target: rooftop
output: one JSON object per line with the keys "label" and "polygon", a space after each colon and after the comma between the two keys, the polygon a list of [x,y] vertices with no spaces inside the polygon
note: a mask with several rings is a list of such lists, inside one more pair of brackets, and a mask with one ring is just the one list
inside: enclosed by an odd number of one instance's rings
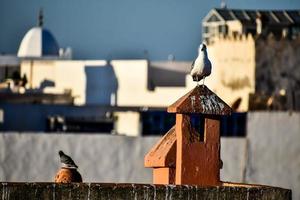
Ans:
{"label": "rooftop", "polygon": [[[266,23],[276,25],[280,24],[285,25],[300,25],[300,10],[249,10],[239,9],[215,8],[209,13],[213,13],[212,14],[208,14],[204,19],[203,21],[211,22],[212,21],[225,21],[238,20],[244,23],[255,23],[256,18],[259,17],[263,18]],[[215,14],[214,16],[213,14],[214,12]]]}
{"label": "rooftop", "polygon": [[50,31],[42,27],[34,27],[28,31],[22,40],[22,41],[19,48],[18,55],[20,57],[32,57],[37,58],[47,56],[53,56],[58,57],[59,55],[59,47],[54,37]]}

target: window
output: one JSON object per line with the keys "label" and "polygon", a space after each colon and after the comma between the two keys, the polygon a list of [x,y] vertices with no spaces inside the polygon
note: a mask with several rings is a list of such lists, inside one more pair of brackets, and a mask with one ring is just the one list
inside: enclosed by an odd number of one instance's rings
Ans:
{"label": "window", "polygon": [[226,25],[219,25],[218,28],[218,32],[220,33],[227,34],[228,32],[228,26]]}
{"label": "window", "polygon": [[218,17],[216,15],[212,15],[207,21],[208,22],[213,22],[220,21]]}
{"label": "window", "polygon": [[209,26],[203,26],[203,33],[209,33]]}

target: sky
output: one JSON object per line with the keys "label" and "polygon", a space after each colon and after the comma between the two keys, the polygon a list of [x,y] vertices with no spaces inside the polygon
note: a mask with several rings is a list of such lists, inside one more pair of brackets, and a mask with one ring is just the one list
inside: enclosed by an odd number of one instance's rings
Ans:
{"label": "sky", "polygon": [[[136,59],[147,58],[151,60],[167,60],[168,55],[173,54],[176,60],[193,60],[197,53],[197,48],[201,42],[201,21],[206,14],[214,7],[220,7],[220,0],[212,0],[208,1],[200,0],[0,0],[0,53],[16,54],[22,39],[26,32],[32,27],[37,25],[37,17],[39,9],[43,7],[44,13],[44,27],[50,30],[55,37],[60,47],[65,48],[70,46],[73,50],[73,57],[76,59]],[[228,0],[226,3],[228,8],[259,9],[300,9],[300,0]]]}

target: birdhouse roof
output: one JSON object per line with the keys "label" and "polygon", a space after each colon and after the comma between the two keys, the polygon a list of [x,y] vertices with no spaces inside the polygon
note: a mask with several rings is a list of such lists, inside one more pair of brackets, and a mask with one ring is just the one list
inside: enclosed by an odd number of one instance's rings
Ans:
{"label": "birdhouse roof", "polygon": [[168,107],[167,111],[170,113],[197,113],[213,115],[230,115],[232,111],[232,110],[223,100],[210,90],[204,85],[199,85],[185,95],[183,96],[174,103]]}

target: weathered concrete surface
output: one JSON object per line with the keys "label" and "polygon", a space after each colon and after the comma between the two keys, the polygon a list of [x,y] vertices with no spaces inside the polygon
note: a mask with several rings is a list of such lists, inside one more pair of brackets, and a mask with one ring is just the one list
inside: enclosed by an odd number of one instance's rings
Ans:
{"label": "weathered concrete surface", "polygon": [[[20,134],[12,133],[2,133],[0,136],[0,181],[47,182],[54,181],[55,174],[60,167],[59,163],[58,150],[62,150],[70,155],[79,166],[79,171],[82,176],[84,182],[113,182],[152,183],[152,170],[144,167],[144,157],[154,144],[157,143],[160,137],[132,137],[92,134],[36,134],[24,133]],[[221,173],[221,180],[236,182],[243,182],[242,174],[245,163],[244,159],[245,155],[245,139],[229,138],[221,138],[221,157],[224,164]]]}
{"label": "weathered concrete surface", "polygon": [[0,196],[2,196],[2,200],[20,200],[45,199],[49,200],[72,199],[105,200],[119,200],[124,199],[128,200],[133,199],[156,200],[176,200],[195,200],[199,199],[213,200],[217,199],[222,200],[272,200],[291,200],[291,191],[286,189],[262,186],[251,187],[243,186],[232,186],[210,187],[183,186],[167,185],[153,185],[131,184],[114,184],[92,183],[70,184],[38,183],[2,183],[0,190]]}
{"label": "weathered concrete surface", "polygon": [[245,182],[245,178],[244,171],[246,163],[246,152],[247,140],[244,138],[221,138],[221,158],[223,162],[223,167],[220,172],[221,172],[221,180],[225,181],[240,182]]}
{"label": "weathered concrete surface", "polygon": [[[107,135],[72,134],[24,134],[8,133],[6,134],[0,134],[0,181],[53,181],[55,174],[59,168],[59,160],[57,152],[60,149],[70,154],[75,161],[79,166],[79,171],[82,175],[84,182],[121,182],[152,183],[152,170],[143,167],[144,156],[159,139],[159,137],[127,137]],[[221,158],[224,164],[221,174],[221,180],[226,181],[256,183],[264,184],[293,189],[293,200],[300,200],[300,147],[299,143],[300,139],[300,113],[294,113],[290,115],[286,113],[274,112],[270,113],[264,112],[248,113],[248,125],[247,129],[248,133],[247,139],[243,138],[221,138]]]}
{"label": "weathered concrete surface", "polygon": [[248,159],[246,171],[246,181],[249,183],[257,183],[277,186],[280,187],[291,188],[293,192],[293,199],[298,200],[300,199],[300,123],[300,113],[276,112],[256,112],[254,113],[249,113],[248,116],[247,135],[249,144],[248,147]]}
{"label": "weathered concrete surface", "polygon": [[[59,158],[56,152],[60,149],[71,155],[74,160],[79,166],[79,171],[81,174],[84,182],[111,182],[152,183],[152,170],[143,167],[144,156],[160,138],[158,137],[128,137],[108,135],[90,134],[34,134],[24,133],[20,134],[12,133],[5,134],[0,134],[0,181],[37,181],[41,182],[48,181],[54,181],[54,177],[59,167]],[[293,199],[300,200],[300,194],[298,188],[300,188],[300,155],[300,136],[299,132],[300,128],[300,113],[295,113],[290,116],[286,113],[249,113],[248,138],[221,138],[221,157],[224,164],[221,173],[221,180],[226,181],[238,182],[259,183],[293,189]],[[248,164],[248,168],[244,167]]]}
{"label": "weathered concrete surface", "polygon": [[5,133],[7,134],[0,134],[0,181],[31,181],[46,182],[53,181],[56,173],[60,167],[60,163],[58,154],[58,150],[62,150],[73,158],[73,159],[79,167],[78,171],[82,176],[84,182],[124,182],[151,183],[152,179],[151,170],[144,168],[143,160],[146,153],[159,138],[157,137],[148,137],[144,138],[138,137],[131,137],[94,134],[20,134]]}

